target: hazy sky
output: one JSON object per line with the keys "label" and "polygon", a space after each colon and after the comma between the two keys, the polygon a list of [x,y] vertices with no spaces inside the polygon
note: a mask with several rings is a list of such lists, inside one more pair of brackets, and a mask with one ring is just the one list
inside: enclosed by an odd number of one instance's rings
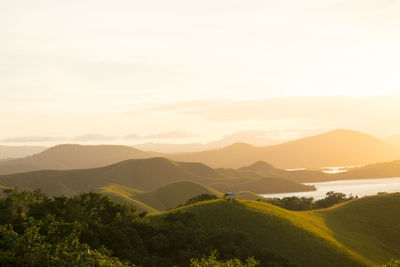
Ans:
{"label": "hazy sky", "polygon": [[[400,0],[294,0],[266,1],[206,0],[202,1],[180,0],[150,0],[146,1],[126,0],[75,0],[65,1],[43,0],[0,1],[0,144],[50,144],[63,142],[132,144],[147,141],[177,142],[208,141],[229,133],[248,130],[265,131],[272,137],[286,139],[340,127],[352,128],[383,136],[400,132],[398,117],[400,111],[392,101],[399,98],[364,98],[368,96],[400,94]],[[307,96],[346,96],[346,113],[341,108],[342,98],[304,98]],[[266,108],[273,103],[282,103],[273,109]],[[275,116],[278,110],[286,116]],[[352,105],[358,106],[355,113]]]}

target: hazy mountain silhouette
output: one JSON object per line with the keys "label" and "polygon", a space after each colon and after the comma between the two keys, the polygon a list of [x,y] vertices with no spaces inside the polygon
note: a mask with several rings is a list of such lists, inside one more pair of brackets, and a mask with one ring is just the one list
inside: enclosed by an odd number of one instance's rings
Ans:
{"label": "hazy mountain silhouette", "polygon": [[106,145],[98,145],[94,146],[86,145],[59,145],[50,148],[38,154],[23,158],[0,162],[0,174],[6,174],[39,170],[56,170],[79,169],[93,168],[105,166],[125,160],[130,159],[146,158],[153,157],[153,155],[128,146]]}
{"label": "hazy mountain silhouette", "polygon": [[0,159],[5,159],[18,158],[30,156],[34,154],[39,153],[47,149],[47,147],[41,146],[8,146],[0,145]]}
{"label": "hazy mountain silhouette", "polygon": [[242,142],[250,144],[256,146],[264,146],[275,145],[283,142],[284,141],[267,138],[259,136],[266,133],[259,131],[243,131],[224,136],[224,137],[219,140],[207,143],[197,143],[181,144],[159,143],[155,143],[151,142],[147,143],[134,145],[134,147],[145,151],[153,151],[163,153],[195,152],[200,151],[219,148],[225,147],[238,142]]}
{"label": "hazy mountain silhouette", "polygon": [[216,190],[224,192],[229,190],[236,191],[248,190],[257,193],[271,193],[284,192],[307,191],[313,190],[313,187],[307,186],[288,180],[276,178],[264,178],[260,179],[252,177],[247,178],[238,173],[234,176],[229,176],[205,165],[200,163],[177,162],[163,158],[151,158],[149,159],[140,159],[128,160],[104,167],[91,169],[65,170],[47,170],[13,174],[0,176],[0,186],[13,187],[17,187],[21,189],[32,190],[40,188],[46,193],[50,195],[72,195],[80,192],[89,191],[112,184],[116,184],[142,191],[152,191],[168,184],[180,181],[190,181],[206,185]]}
{"label": "hazy mountain silhouette", "polygon": [[251,164],[259,160],[266,161],[279,168],[316,168],[326,166],[340,166],[359,165],[385,161],[389,161],[400,159],[400,148],[390,144],[372,136],[359,132],[347,130],[336,130],[329,132],[314,136],[304,138],[277,145],[264,147],[257,147],[243,143],[239,143],[228,146],[221,149],[209,150],[193,153],[180,153],[168,155],[168,158],[180,161],[202,162],[212,167],[235,168]]}
{"label": "hazy mountain silhouette", "polygon": [[400,160],[397,161],[389,162],[376,163],[367,165],[362,167],[352,168],[347,172],[334,175],[339,179],[358,179],[377,178],[381,178],[400,177]]}

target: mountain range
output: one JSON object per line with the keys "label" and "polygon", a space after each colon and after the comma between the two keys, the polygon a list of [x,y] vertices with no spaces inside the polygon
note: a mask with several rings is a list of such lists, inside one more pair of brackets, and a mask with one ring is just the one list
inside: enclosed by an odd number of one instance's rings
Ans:
{"label": "mountain range", "polygon": [[0,174],[7,174],[40,170],[58,170],[83,169],[101,167],[129,159],[137,159],[154,157],[154,155],[128,146],[108,145],[67,145],[58,145],[50,148],[38,154],[22,158],[9,160],[0,162]]}
{"label": "mountain range", "polygon": [[[99,168],[67,170],[44,170],[4,175],[0,175],[0,187],[18,187],[19,189],[32,191],[39,188],[45,193],[51,196],[57,196],[62,195],[71,196],[82,192],[97,191],[106,193],[126,203],[133,203],[140,208],[152,212],[175,207],[179,204],[183,204],[188,199],[202,193],[210,193],[221,196],[223,192],[233,191],[254,199],[256,194],[269,193],[310,191],[315,190],[315,187],[302,184],[285,179],[284,175],[272,177],[264,176],[260,173],[253,172],[248,170],[220,169],[213,169],[201,163],[178,162],[163,158],[150,158],[148,159],[134,159],[125,161]],[[243,190],[249,193],[243,194]]]}
{"label": "mountain range", "polygon": [[170,158],[179,161],[201,162],[213,167],[238,168],[260,160],[268,162],[276,167],[284,169],[299,168],[316,168],[332,166],[342,166],[363,165],[378,162],[391,161],[400,159],[400,147],[395,146],[375,137],[359,132],[347,130],[337,130],[314,136],[308,137],[277,145],[262,147],[257,147],[242,143],[238,143],[224,148],[191,153],[179,153],[166,155]]}

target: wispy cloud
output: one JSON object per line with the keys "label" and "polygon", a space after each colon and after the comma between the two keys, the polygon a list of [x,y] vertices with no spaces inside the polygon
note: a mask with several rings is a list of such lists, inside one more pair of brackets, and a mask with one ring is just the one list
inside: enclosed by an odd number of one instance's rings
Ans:
{"label": "wispy cloud", "polygon": [[305,119],[331,121],[333,120],[346,121],[350,119],[354,120],[358,120],[368,116],[384,118],[393,116],[400,113],[400,107],[398,104],[400,100],[400,96],[365,97],[352,97],[340,96],[318,97],[276,98],[272,98],[257,100],[250,100],[242,101],[221,99],[215,100],[186,101],[163,104],[155,104],[150,108],[142,112],[156,111],[159,112],[168,112],[182,115],[200,117],[212,121],[226,121],[271,120],[294,119]]}
{"label": "wispy cloud", "polygon": [[1,142],[8,143],[20,143],[39,142],[53,142],[64,141],[68,139],[69,138],[64,137],[60,137],[42,136],[22,136],[20,137],[12,137],[6,138],[1,140]]}
{"label": "wispy cloud", "polygon": [[106,141],[115,140],[119,138],[119,137],[114,136],[110,136],[99,134],[88,134],[84,135],[80,135],[73,138],[74,141],[80,141],[84,142],[91,141]]}
{"label": "wispy cloud", "polygon": [[123,137],[123,139],[128,140],[134,140],[143,138],[138,134],[134,133],[130,133],[132,134],[129,134]]}
{"label": "wispy cloud", "polygon": [[166,132],[154,134],[149,135],[143,138],[150,139],[174,139],[187,138],[196,137],[196,135],[192,133],[184,131],[169,131],[171,132]]}

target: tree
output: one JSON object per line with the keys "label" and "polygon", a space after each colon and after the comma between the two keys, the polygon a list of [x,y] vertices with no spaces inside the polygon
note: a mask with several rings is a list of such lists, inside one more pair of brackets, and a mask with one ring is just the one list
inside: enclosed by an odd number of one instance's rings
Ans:
{"label": "tree", "polygon": [[191,262],[191,267],[217,267],[215,266],[222,267],[252,267],[259,266],[259,263],[253,258],[248,258],[244,264],[240,260],[236,259],[232,259],[227,261],[219,261],[217,258],[217,252],[213,251],[210,256],[206,257],[202,257],[201,259],[192,259]]}

